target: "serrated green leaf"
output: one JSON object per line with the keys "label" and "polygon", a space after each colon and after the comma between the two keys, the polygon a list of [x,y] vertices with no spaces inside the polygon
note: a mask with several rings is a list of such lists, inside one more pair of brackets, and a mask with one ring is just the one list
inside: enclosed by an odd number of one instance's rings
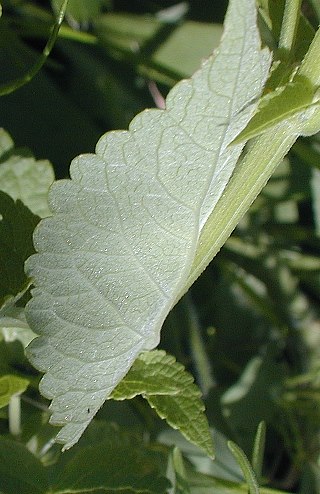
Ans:
{"label": "serrated green leaf", "polygon": [[27,278],[24,272],[24,262],[34,251],[32,240],[32,236],[34,229],[38,222],[39,218],[33,214],[30,210],[19,201],[15,202],[10,196],[0,190],[0,267],[1,271],[0,282],[0,305],[4,298],[11,295],[15,295],[22,290],[27,282]]}
{"label": "serrated green leaf", "polygon": [[45,469],[39,460],[22,444],[0,437],[0,492],[4,494],[43,494],[47,493],[47,482]]}
{"label": "serrated green leaf", "polygon": [[14,395],[23,393],[26,389],[29,383],[29,381],[25,379],[12,375],[8,375],[0,377],[0,408],[8,405],[11,397]]}
{"label": "serrated green leaf", "polygon": [[168,94],[166,111],[154,110],[143,112],[132,121],[128,131],[108,133],[100,139],[95,154],[82,156],[74,160],[70,169],[71,180],[57,182],[51,189],[50,201],[53,217],[43,220],[33,239],[39,255],[31,257],[27,264],[27,273],[34,279],[36,287],[27,309],[28,320],[32,329],[43,336],[31,342],[29,353],[32,364],[46,373],[41,382],[41,392],[53,401],[51,423],[64,426],[56,438],[68,448],[77,441],[106,398],[125,375],[138,355],[157,346],[162,323],[185,284],[196,250],[201,230],[223,192],[243,147],[229,145],[250,119],[255,107],[251,103],[259,97],[266,79],[270,63],[269,51],[261,50],[254,0],[231,0],[220,48],[190,80],[182,81]]}
{"label": "serrated green leaf", "polygon": [[33,213],[42,217],[47,217],[50,213],[48,205],[48,191],[50,186],[54,180],[54,172],[52,166],[49,161],[45,160],[36,161],[32,156],[23,156],[21,152],[13,148],[13,143],[9,135],[2,129],[0,129],[0,189],[8,194],[15,200],[20,199]]}
{"label": "serrated green leaf", "polygon": [[129,399],[141,394],[156,411],[159,416],[175,429],[179,430],[185,437],[205,451],[209,457],[214,458],[213,445],[208,423],[204,411],[204,406],[199,388],[195,385],[193,377],[171,356],[162,351],[143,352],[138,358],[137,358],[129,372],[109,397],[118,400]]}

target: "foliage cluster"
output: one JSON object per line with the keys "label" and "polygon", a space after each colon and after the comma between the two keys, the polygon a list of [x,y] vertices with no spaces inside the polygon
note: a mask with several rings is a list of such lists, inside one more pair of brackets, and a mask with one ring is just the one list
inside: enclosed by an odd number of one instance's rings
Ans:
{"label": "foliage cluster", "polygon": [[[149,1],[70,0],[52,53],[38,74],[25,77],[32,66],[39,70],[43,50],[61,6],[59,1],[3,0],[0,24],[0,94],[0,124],[5,128],[0,133],[0,494],[90,493],[208,494],[297,492],[301,494],[316,494],[320,489],[319,399],[320,349],[319,299],[320,293],[320,144],[319,129],[320,43],[315,34],[320,18],[318,0],[300,1],[258,0],[258,23],[263,44],[273,52],[273,67],[256,113],[233,145],[250,140],[242,154],[242,165],[222,192],[231,205],[245,193],[249,198],[242,208],[244,213],[263,185],[253,174],[263,156],[253,154],[265,144],[275,156],[274,168],[281,161],[267,184],[240,222],[221,251],[164,320],[159,349],[140,354],[124,379],[116,387],[76,445],[64,453],[55,441],[56,428],[49,424],[49,402],[39,392],[40,374],[25,357],[25,349],[34,336],[24,315],[32,281],[24,272],[24,263],[34,252],[32,236],[38,222],[52,213],[48,203],[48,190],[55,177],[67,177],[67,165],[75,155],[92,150],[100,135],[108,129],[126,128],[134,115],[146,107],[164,105],[163,97],[179,79],[189,77],[219,43],[226,4],[207,0],[201,2]],[[232,233],[222,222],[228,219],[228,209],[219,201],[209,224],[195,258],[187,289],[198,275],[207,251],[209,259],[222,247],[214,238]],[[292,133],[291,152],[282,160],[278,134]],[[51,160],[38,160],[22,145],[32,149],[34,154]],[[267,166],[263,182],[273,173]],[[314,38],[316,51],[308,50]],[[91,415],[90,405],[84,410]]]}

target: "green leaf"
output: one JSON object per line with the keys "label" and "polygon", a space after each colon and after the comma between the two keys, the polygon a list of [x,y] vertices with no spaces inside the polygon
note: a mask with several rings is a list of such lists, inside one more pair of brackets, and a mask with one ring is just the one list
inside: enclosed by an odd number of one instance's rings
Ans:
{"label": "green leaf", "polygon": [[45,469],[39,460],[28,451],[24,445],[0,437],[0,492],[4,494],[43,494],[47,493],[47,482]]}
{"label": "green leaf", "polygon": [[18,150],[12,149],[11,143],[13,144],[9,135],[2,129],[0,129],[0,189],[8,194],[15,200],[19,199],[35,214],[44,217],[50,214],[47,197],[49,188],[54,180],[54,172],[51,164],[46,160],[37,161],[31,156],[25,156]]}
{"label": "green leaf", "polygon": [[260,101],[257,112],[250,121],[246,127],[237,137],[233,142],[236,143],[253,138],[264,132],[271,127],[284,120],[288,119],[290,116],[307,108],[311,105],[315,94],[315,89],[307,78],[297,76],[292,82],[283,87],[278,88],[270,94],[266,94]]}
{"label": "green leaf", "polygon": [[265,447],[266,433],[266,426],[264,421],[259,423],[256,434],[254,444],[252,456],[252,467],[258,481],[259,483],[261,478],[262,474],[263,459]]}
{"label": "green leaf", "polygon": [[32,234],[39,218],[33,214],[30,210],[19,201],[15,202],[10,196],[0,190],[0,265],[1,269],[0,286],[0,304],[6,296],[15,295],[21,291],[27,282],[27,278],[24,272],[24,262],[34,251],[32,240]]}
{"label": "green leaf", "polygon": [[242,482],[243,478],[241,470],[230,451],[227,445],[227,441],[226,437],[216,430],[211,430],[212,438],[215,451],[215,458],[212,462],[205,452],[198,447],[192,444],[183,437],[180,432],[172,429],[165,429],[158,435],[157,440],[161,443],[171,447],[177,447],[188,461],[194,466],[195,470],[213,477],[237,483]]}
{"label": "green leaf", "polygon": [[174,358],[163,351],[154,351],[143,353],[137,358],[129,372],[112,393],[109,398],[120,400],[129,399],[141,394],[156,411],[159,416],[175,429],[179,429],[185,437],[205,451],[213,459],[214,454],[211,435],[206,417],[200,391],[194,383],[193,377],[187,373],[182,365],[176,362]]}
{"label": "green leaf", "polygon": [[26,389],[28,387],[29,381],[25,379],[12,375],[8,375],[0,377],[0,408],[8,405],[11,397],[14,395],[23,393]]}
{"label": "green leaf", "polygon": [[159,473],[159,461],[154,453],[134,437],[128,438],[119,431],[115,435],[111,430],[106,439],[88,446],[78,448],[78,450],[68,462],[62,459],[61,466],[58,464],[54,466],[54,484],[51,491],[55,493],[79,492],[94,491],[100,489],[109,492],[124,492],[129,491],[150,494],[165,494],[169,486],[168,480]]}
{"label": "green leaf", "polygon": [[230,450],[238,462],[242,470],[244,476],[247,482],[249,490],[249,494],[259,494],[259,486],[253,470],[246,456],[242,450],[236,444],[229,440],[228,445]]}
{"label": "green leaf", "polygon": [[2,128],[0,128],[0,158],[3,158],[3,154],[4,156],[6,152],[10,150],[14,147],[14,143],[10,135]]}
{"label": "green leaf", "polygon": [[[192,469],[189,463],[183,461],[183,457],[177,447],[173,452],[170,467],[170,479],[173,485],[173,489],[168,492],[175,494],[184,494],[188,493],[193,494],[248,494],[248,485],[242,482],[233,482],[209,476]],[[285,492],[267,488],[260,488],[259,494],[283,494]],[[243,453],[240,449],[241,462],[243,459]],[[236,449],[238,447],[234,445]],[[249,464],[249,469],[251,468]]]}
{"label": "green leaf", "polygon": [[195,255],[201,230],[224,190],[244,146],[228,146],[248,122],[255,108],[250,103],[259,97],[266,79],[270,62],[269,51],[260,50],[260,41],[256,23],[255,1],[231,0],[220,48],[190,80],[182,81],[168,94],[166,111],[148,110],[137,116],[126,131],[108,133],[100,139],[95,154],[81,156],[74,160],[70,169],[71,179],[54,184],[49,198],[53,216],[43,220],[34,237],[37,254],[27,262],[27,273],[36,281],[33,297],[27,308],[27,318],[33,330],[42,335],[31,343],[29,354],[32,363],[46,373],[40,385],[41,392],[52,401],[51,423],[64,426],[56,438],[68,448],[77,441],[106,398],[125,375],[142,350],[152,350],[159,342],[161,326],[177,297],[184,287]]}

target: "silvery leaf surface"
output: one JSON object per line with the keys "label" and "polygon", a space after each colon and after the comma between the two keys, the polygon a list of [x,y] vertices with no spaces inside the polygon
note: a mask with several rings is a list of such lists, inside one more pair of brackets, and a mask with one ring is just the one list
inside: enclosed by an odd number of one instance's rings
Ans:
{"label": "silvery leaf surface", "polygon": [[79,156],[70,166],[70,180],[58,181],[52,186],[49,199],[52,217],[42,220],[33,237],[37,253],[27,261],[26,273],[34,279],[33,297],[27,307],[27,319],[32,329],[40,335],[29,346],[29,356],[32,363],[45,374],[41,382],[41,392],[51,400],[52,423],[63,426],[57,437],[66,450],[76,442],[107,397],[125,375],[141,351],[152,349],[158,345],[161,326],[187,279],[195,254],[201,230],[224,190],[244,145],[228,146],[247,124],[255,108],[269,71],[270,57],[267,51],[260,48],[254,0],[231,0],[225,22],[225,28],[220,47],[191,79],[183,81],[173,88],[167,97],[166,110],[146,110],[133,119],[127,131],[116,131],[105,134],[98,143],[95,154]]}

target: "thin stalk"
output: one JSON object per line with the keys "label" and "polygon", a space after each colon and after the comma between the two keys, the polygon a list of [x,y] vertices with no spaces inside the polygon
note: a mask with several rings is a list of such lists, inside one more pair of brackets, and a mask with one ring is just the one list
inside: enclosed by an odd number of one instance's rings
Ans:
{"label": "thin stalk", "polygon": [[53,27],[52,32],[44,49],[41,55],[38,60],[25,75],[7,84],[0,86],[0,96],[7,95],[13,92],[26,84],[31,81],[40,70],[46,61],[53,47],[58,36],[59,30],[64,18],[66,10],[68,4],[68,0],[64,0],[59,12],[55,23]]}
{"label": "thin stalk", "polygon": [[299,68],[298,73],[300,76],[308,78],[311,83],[316,88],[320,88],[320,38],[320,27],[316,33],[313,39],[308,51]]}
{"label": "thin stalk", "polygon": [[278,48],[283,58],[288,59],[293,51],[296,37],[296,34],[300,18],[301,0],[286,0],[280,35],[279,44]]}
{"label": "thin stalk", "polygon": [[13,395],[10,399],[8,409],[9,425],[9,429],[10,433],[14,436],[18,436],[21,432],[21,399],[20,395]]}

